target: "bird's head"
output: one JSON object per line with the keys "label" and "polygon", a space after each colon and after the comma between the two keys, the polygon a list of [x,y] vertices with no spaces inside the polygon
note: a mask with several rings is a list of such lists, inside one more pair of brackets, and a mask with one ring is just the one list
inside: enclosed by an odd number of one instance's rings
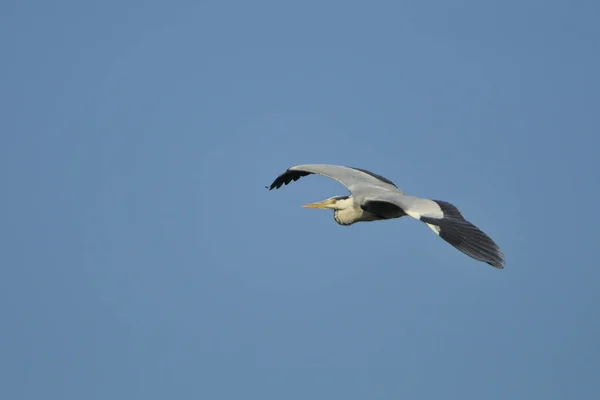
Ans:
{"label": "bird's head", "polygon": [[348,207],[351,202],[349,196],[335,196],[330,198],[323,201],[304,205],[301,207],[306,208],[330,209],[335,210],[342,210]]}

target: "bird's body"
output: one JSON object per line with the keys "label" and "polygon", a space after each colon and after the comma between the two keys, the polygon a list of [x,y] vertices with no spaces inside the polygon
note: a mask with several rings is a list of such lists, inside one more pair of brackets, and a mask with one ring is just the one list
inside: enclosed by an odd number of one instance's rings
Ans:
{"label": "bird's body", "polygon": [[386,209],[381,208],[377,210],[362,207],[366,202],[361,201],[358,197],[352,195],[342,197],[341,199],[336,197],[334,213],[334,220],[341,225],[351,225],[357,222],[367,222],[387,219],[398,218],[406,215],[400,208],[392,206],[387,207]]}
{"label": "bird's body", "polygon": [[477,260],[485,262],[499,269],[504,268],[504,258],[495,242],[484,233],[464,218],[456,207],[446,201],[424,199],[404,194],[395,184],[386,178],[366,170],[342,166],[323,164],[307,164],[291,167],[274,180],[269,189],[278,188],[309,174],[318,174],[335,179],[351,191],[350,196],[336,196],[321,202],[305,205],[306,208],[334,209],[334,220],[341,225],[351,225],[357,222],[365,222],[397,218],[408,216],[424,222],[433,232],[462,252]]}

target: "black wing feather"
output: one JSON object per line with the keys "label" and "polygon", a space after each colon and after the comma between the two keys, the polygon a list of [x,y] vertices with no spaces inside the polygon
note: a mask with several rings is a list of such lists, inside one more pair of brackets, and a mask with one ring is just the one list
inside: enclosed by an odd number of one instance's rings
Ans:
{"label": "black wing feather", "polygon": [[491,238],[470,222],[465,219],[457,208],[451,204],[444,201],[434,200],[441,208],[444,214],[443,218],[420,217],[420,221],[439,227],[439,236],[460,251],[469,256],[475,259],[486,263],[500,269],[504,269],[504,257],[496,243]]}
{"label": "black wing feather", "polygon": [[296,181],[302,177],[312,174],[311,172],[302,171],[294,170],[289,170],[289,169],[277,177],[269,187],[266,187],[270,190],[274,189],[279,189],[282,185],[286,185],[293,181]]}
{"label": "black wing feather", "polygon": [[[287,170],[276,178],[270,186],[266,187],[270,190],[280,188],[281,186],[289,184],[291,181],[295,181],[301,178],[301,177],[309,175],[314,173],[304,171],[287,169]],[[393,182],[386,178],[380,175],[374,173],[367,170],[353,167],[347,167],[367,174],[383,182],[397,187]]]}

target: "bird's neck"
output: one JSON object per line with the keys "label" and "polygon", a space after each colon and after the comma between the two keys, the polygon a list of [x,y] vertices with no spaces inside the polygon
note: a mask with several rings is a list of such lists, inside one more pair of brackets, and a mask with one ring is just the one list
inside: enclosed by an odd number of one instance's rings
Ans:
{"label": "bird's neck", "polygon": [[341,225],[350,225],[356,222],[361,218],[363,214],[363,210],[354,202],[352,198],[337,201],[334,214],[334,218],[337,223]]}

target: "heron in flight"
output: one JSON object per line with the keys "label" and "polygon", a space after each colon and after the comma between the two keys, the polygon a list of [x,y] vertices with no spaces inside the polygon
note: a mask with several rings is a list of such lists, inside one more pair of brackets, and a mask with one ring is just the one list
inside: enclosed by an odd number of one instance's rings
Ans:
{"label": "heron in flight", "polygon": [[332,178],[346,187],[352,194],[345,196],[335,196],[320,202],[304,205],[305,208],[329,209],[334,210],[334,220],[341,225],[351,225],[357,222],[393,219],[408,216],[423,222],[437,235],[460,251],[476,260],[486,263],[498,269],[504,269],[504,257],[497,244],[477,227],[465,219],[460,211],[453,205],[445,201],[433,200],[406,195],[390,180],[366,170],[343,166],[323,164],[305,164],[291,167],[276,178],[268,189],[277,189],[310,174],[316,174]]}

